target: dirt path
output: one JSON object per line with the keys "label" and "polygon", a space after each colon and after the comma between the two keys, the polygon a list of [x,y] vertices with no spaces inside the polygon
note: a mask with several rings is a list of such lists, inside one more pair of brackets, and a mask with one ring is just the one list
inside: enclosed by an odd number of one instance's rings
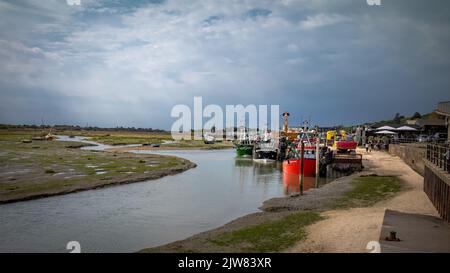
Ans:
{"label": "dirt path", "polygon": [[384,211],[388,209],[409,213],[417,213],[438,216],[437,212],[423,191],[423,178],[414,171],[399,158],[385,153],[373,151],[373,152],[364,156],[364,164],[370,171],[379,175],[398,175],[403,182],[404,189],[397,195],[391,199],[378,203],[374,206],[366,208],[357,208],[346,210],[333,210],[322,213],[329,218],[319,222],[308,227],[307,230],[309,234],[307,239],[290,248],[287,252],[367,252],[366,246],[369,241],[378,241],[383,221]]}

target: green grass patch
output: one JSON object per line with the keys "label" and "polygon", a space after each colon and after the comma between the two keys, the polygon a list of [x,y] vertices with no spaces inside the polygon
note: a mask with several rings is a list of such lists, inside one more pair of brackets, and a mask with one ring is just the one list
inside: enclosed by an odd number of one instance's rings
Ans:
{"label": "green grass patch", "polygon": [[242,229],[224,234],[213,240],[211,242],[219,246],[225,246],[232,247],[235,249],[241,249],[246,252],[278,252],[291,246],[297,242],[306,238],[307,234],[306,235],[305,227],[324,218],[317,212],[301,212],[299,213],[295,213],[278,220]]}
{"label": "green grass patch", "polygon": [[42,136],[46,135],[45,131],[39,130],[0,130],[0,141],[11,141],[20,142],[23,140],[29,140],[33,137],[38,136]]}
{"label": "green grass patch", "polygon": [[343,197],[336,200],[334,207],[337,208],[364,207],[370,206],[378,202],[386,199],[392,196],[397,192],[401,190],[401,184],[399,178],[395,176],[366,176],[362,177],[358,177],[352,182],[354,186],[352,190],[346,193]]}

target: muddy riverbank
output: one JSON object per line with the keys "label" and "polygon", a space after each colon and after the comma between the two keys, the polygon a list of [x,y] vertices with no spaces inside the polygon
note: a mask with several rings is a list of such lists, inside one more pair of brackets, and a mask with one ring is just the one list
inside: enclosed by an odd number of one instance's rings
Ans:
{"label": "muddy riverbank", "polygon": [[1,152],[0,157],[0,204],[29,200],[101,188],[109,186],[153,180],[170,175],[174,175],[196,167],[195,163],[185,159],[173,156],[118,153],[103,151],[93,151],[81,148],[92,144],[78,142],[52,141],[34,141],[30,143],[21,143],[13,133],[3,134],[0,143]]}
{"label": "muddy riverbank", "polygon": [[67,194],[74,193],[82,191],[91,190],[118,185],[122,185],[153,180],[155,180],[166,176],[175,175],[196,167],[196,164],[186,160],[180,159],[181,163],[179,166],[171,167],[161,170],[153,171],[150,173],[145,173],[130,175],[124,178],[116,177],[108,177],[93,181],[91,183],[84,185],[77,185],[60,189],[49,190],[45,192],[33,193],[34,192],[18,197],[0,197],[0,204],[3,204],[36,199]]}

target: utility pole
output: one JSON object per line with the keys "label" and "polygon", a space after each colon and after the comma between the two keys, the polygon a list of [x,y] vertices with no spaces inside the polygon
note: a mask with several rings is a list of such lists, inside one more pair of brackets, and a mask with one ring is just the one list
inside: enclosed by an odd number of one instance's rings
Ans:
{"label": "utility pole", "polygon": [[303,176],[304,168],[304,155],[305,145],[302,139],[301,142],[301,149],[300,166],[300,195],[303,195],[303,186],[304,174]]}
{"label": "utility pole", "polygon": [[316,160],[315,177],[315,188],[317,188],[318,187],[319,171],[320,158],[319,153],[319,148],[320,138],[319,134],[317,134],[316,141],[316,145],[315,156]]}

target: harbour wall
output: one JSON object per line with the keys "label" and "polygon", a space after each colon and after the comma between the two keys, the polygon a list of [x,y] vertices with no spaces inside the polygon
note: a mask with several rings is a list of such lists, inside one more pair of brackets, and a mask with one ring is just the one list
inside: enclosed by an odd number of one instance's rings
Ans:
{"label": "harbour wall", "polygon": [[424,177],[425,171],[425,164],[424,160],[426,157],[426,145],[422,144],[389,144],[389,154],[395,155],[399,157],[415,171]]}

